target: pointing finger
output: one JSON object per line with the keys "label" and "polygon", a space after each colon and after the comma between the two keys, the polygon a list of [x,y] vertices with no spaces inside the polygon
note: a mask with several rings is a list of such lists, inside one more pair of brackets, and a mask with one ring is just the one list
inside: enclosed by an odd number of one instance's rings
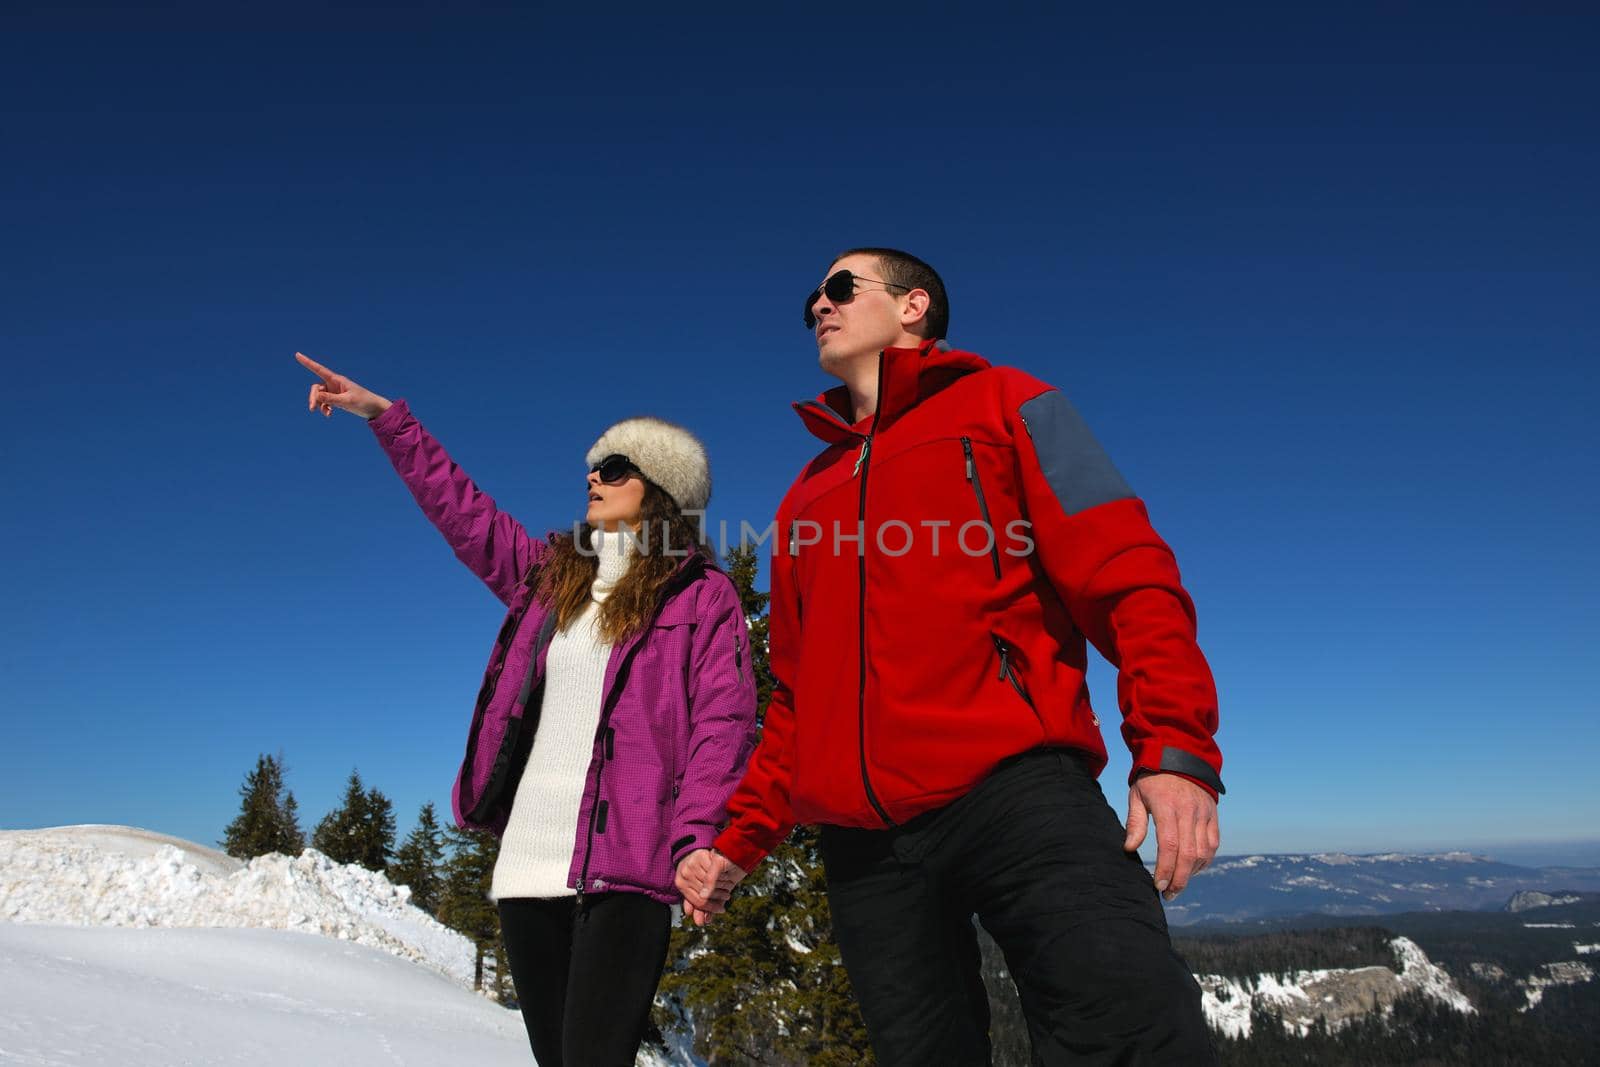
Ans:
{"label": "pointing finger", "polygon": [[334,372],[302,353],[296,351],[295,358],[307,369],[325,379],[330,379],[337,376]]}

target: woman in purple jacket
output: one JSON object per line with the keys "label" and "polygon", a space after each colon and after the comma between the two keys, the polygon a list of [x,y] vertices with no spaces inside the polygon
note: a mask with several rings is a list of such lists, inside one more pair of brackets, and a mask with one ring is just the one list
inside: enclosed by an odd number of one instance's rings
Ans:
{"label": "woman in purple jacket", "polygon": [[297,352],[296,358],[320,379],[310,390],[309,407],[330,416],[335,407],[365,418],[417,502],[457,555],[508,607],[478,695],[452,805],[458,823],[501,836],[493,884],[512,976],[538,1063],[632,1064],[643,1033],[667,948],[676,869],[709,848],[754,745],[755,693],[745,621],[737,591],[716,564],[698,523],[685,513],[702,511],[710,496],[710,475],[703,446],[681,427],[650,418],[627,419],[606,430],[587,453],[587,513],[575,531],[534,539],[471,481],[399,399],[392,403]]}

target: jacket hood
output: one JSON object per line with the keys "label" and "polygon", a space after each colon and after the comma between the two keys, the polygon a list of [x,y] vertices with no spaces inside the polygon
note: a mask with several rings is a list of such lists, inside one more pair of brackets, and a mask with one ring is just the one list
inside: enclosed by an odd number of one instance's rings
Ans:
{"label": "jacket hood", "polygon": [[[952,348],[945,340],[930,340],[911,348],[886,348],[879,355],[878,407],[869,432],[876,433],[885,429],[919,403],[966,375],[989,368],[992,364],[976,354]],[[854,427],[848,389],[841,385],[821,393],[813,400],[796,402],[793,407],[813,434],[830,445],[862,436]]]}

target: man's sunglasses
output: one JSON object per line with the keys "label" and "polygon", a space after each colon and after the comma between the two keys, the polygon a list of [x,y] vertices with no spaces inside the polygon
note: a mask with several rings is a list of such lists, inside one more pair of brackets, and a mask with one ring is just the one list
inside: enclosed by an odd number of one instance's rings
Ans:
{"label": "man's sunglasses", "polygon": [[621,485],[634,475],[642,477],[642,473],[627,457],[620,454],[614,454],[607,457],[591,468],[591,473],[598,473],[601,483],[609,485]]}
{"label": "man's sunglasses", "polygon": [[813,308],[820,297],[826,295],[830,301],[836,304],[850,300],[854,294],[857,283],[868,282],[884,286],[888,289],[898,289],[910,292],[912,287],[875,279],[865,278],[854,275],[850,270],[841,269],[828,277],[820,287],[808,294],[805,302],[803,319],[807,330],[815,329],[817,319],[813,312]]}

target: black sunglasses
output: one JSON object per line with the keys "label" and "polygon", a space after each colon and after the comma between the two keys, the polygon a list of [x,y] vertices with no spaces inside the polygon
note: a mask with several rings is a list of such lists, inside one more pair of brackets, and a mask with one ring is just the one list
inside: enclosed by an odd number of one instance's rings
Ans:
{"label": "black sunglasses", "polygon": [[620,485],[627,481],[629,477],[636,475],[643,477],[642,473],[627,457],[620,454],[614,454],[607,457],[591,468],[591,473],[598,473],[601,483],[609,485]]}
{"label": "black sunglasses", "polygon": [[817,319],[813,312],[813,307],[822,295],[826,295],[830,301],[836,304],[847,301],[853,297],[856,285],[861,282],[869,282],[885,286],[890,289],[900,289],[909,292],[911,287],[876,279],[863,278],[855,275],[849,270],[841,269],[828,277],[820,287],[808,294],[805,302],[803,320],[808,331],[815,328]]}

